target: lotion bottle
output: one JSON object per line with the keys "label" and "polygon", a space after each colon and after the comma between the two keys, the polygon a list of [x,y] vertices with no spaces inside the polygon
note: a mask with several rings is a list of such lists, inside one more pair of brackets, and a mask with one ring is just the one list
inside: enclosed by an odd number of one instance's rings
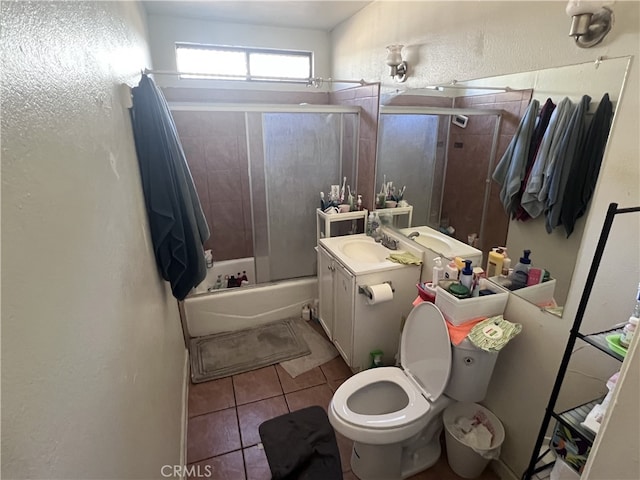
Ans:
{"label": "lotion bottle", "polygon": [[488,278],[500,275],[502,273],[503,265],[505,258],[503,250],[500,248],[495,248],[489,253],[488,257],[487,266],[486,270]]}
{"label": "lotion bottle", "polygon": [[445,267],[445,279],[453,280],[457,280],[459,271],[454,260],[451,260]]}

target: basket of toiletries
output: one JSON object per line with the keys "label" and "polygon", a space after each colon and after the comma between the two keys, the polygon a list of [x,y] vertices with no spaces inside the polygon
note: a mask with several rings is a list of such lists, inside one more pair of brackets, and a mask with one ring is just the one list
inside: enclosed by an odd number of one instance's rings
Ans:
{"label": "basket of toiletries", "polygon": [[436,288],[435,304],[440,310],[447,321],[454,325],[459,325],[469,320],[480,317],[487,317],[503,314],[508,298],[508,292],[499,286],[489,282],[484,283],[479,296],[475,296],[464,298],[456,290],[458,283],[444,280],[440,282]]}
{"label": "basket of toiletries", "polygon": [[[516,295],[540,307],[544,307],[555,306],[554,293],[555,295],[556,279],[550,278],[549,280],[536,284],[513,290]],[[510,289],[510,280],[505,276],[498,276],[488,279],[492,282],[501,285],[506,289]]]}

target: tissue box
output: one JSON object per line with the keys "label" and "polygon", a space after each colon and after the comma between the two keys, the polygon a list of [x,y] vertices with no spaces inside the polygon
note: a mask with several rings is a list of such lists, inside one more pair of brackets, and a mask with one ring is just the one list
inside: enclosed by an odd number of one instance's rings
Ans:
{"label": "tissue box", "polygon": [[489,283],[487,288],[495,293],[490,295],[460,299],[457,298],[440,286],[437,286],[436,291],[435,305],[439,308],[447,321],[454,325],[459,325],[474,318],[483,317],[488,317],[503,314],[508,298],[509,293],[496,285]]}

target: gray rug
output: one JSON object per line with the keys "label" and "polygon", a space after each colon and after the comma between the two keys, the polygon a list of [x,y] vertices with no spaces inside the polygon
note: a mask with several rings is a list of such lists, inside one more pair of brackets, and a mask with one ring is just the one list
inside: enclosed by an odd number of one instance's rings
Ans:
{"label": "gray rug", "polygon": [[191,375],[193,383],[198,383],[244,372],[252,370],[309,354],[310,350],[299,331],[294,325],[295,320],[291,318],[248,329],[195,338],[190,343]]}

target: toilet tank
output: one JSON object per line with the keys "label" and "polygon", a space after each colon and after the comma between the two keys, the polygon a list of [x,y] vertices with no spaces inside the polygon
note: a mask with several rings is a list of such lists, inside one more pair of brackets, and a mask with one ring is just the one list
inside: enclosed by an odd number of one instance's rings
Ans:
{"label": "toilet tank", "polygon": [[485,398],[487,390],[494,368],[499,353],[488,352],[474,346],[466,337],[458,346],[452,345],[452,361],[450,377],[448,384],[444,391],[447,396],[456,400],[464,402],[480,402]]}

